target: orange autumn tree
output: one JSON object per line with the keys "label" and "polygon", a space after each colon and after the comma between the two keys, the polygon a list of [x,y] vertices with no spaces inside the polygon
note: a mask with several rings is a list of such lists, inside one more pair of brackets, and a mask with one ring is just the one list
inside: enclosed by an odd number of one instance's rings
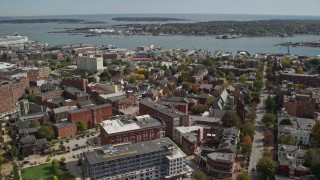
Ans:
{"label": "orange autumn tree", "polygon": [[252,139],[250,135],[245,135],[243,139],[243,143],[251,143],[252,141]]}

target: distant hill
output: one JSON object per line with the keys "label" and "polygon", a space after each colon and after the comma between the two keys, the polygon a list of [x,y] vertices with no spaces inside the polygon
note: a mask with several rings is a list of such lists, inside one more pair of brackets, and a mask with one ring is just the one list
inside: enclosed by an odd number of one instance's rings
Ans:
{"label": "distant hill", "polygon": [[112,18],[112,20],[119,21],[186,21],[187,19],[170,18],[162,17],[115,17],[117,18]]}
{"label": "distant hill", "polygon": [[5,20],[0,20],[0,24],[14,24],[31,23],[85,23],[83,24],[92,23],[106,23],[104,22],[98,21],[94,21],[78,19],[3,19]]}

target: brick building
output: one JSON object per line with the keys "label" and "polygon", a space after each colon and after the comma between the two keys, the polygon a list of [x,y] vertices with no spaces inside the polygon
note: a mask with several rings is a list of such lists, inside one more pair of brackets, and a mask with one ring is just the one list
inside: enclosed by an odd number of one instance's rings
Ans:
{"label": "brick building", "polygon": [[139,112],[141,115],[148,114],[152,116],[158,117],[164,121],[165,125],[166,136],[173,138],[174,127],[183,126],[189,126],[190,122],[190,116],[186,114],[167,107],[153,102],[151,100],[146,98],[146,99],[141,100],[139,104]]}
{"label": "brick building", "polygon": [[289,115],[293,116],[304,117],[313,117],[316,109],[316,99],[311,97],[310,95],[298,94],[297,95],[287,96],[289,95],[284,95],[283,98],[282,107],[285,108],[285,109]]}
{"label": "brick building", "polygon": [[248,68],[258,68],[259,64],[259,60],[257,59],[249,59],[245,61],[245,66],[246,70]]}
{"label": "brick building", "polygon": [[68,77],[63,79],[62,78],[62,82],[61,85],[64,86],[69,86],[74,87],[82,91],[86,92],[86,86],[88,85],[88,81],[89,80],[78,77]]}
{"label": "brick building", "polygon": [[56,123],[58,124],[54,124],[56,136],[62,138],[75,136],[77,132],[77,128],[76,124],[68,123]]}
{"label": "brick building", "polygon": [[134,120],[129,116],[123,116],[119,118],[115,119],[107,120],[100,123],[100,128],[101,144],[103,145],[112,144],[127,143],[129,142],[134,143],[147,141],[157,139],[164,137],[164,132],[165,126],[163,122],[159,119],[154,117],[150,117],[149,115],[145,115],[141,116],[137,116]]}
{"label": "brick building", "polygon": [[50,146],[47,141],[46,139],[37,139],[32,135],[30,136],[26,136],[21,138],[20,142],[23,155],[26,156],[38,154],[50,154],[51,152]]}
{"label": "brick building", "polygon": [[27,77],[29,80],[30,81],[36,80],[39,76],[39,70],[36,70],[35,69],[27,71]]}
{"label": "brick building", "polygon": [[175,96],[166,96],[168,97],[163,97],[159,103],[170,108],[174,108],[177,109],[177,110],[187,114],[197,105],[197,100],[192,98],[179,97]]}
{"label": "brick building", "polygon": [[235,154],[233,153],[226,153],[214,152],[207,155],[207,164],[206,168],[208,173],[212,173],[218,175],[218,174],[225,175],[231,175],[234,171],[235,164],[234,166],[235,158]]}
{"label": "brick building", "polygon": [[0,106],[0,119],[1,119],[8,115],[17,113],[16,101],[18,101],[18,99],[24,95],[25,91],[25,89],[28,85],[28,79],[26,78],[22,78],[18,80],[0,80],[0,99],[1,97]]}
{"label": "brick building", "polygon": [[276,81],[279,84],[281,84],[284,80],[292,82],[294,84],[305,84],[306,86],[317,87],[318,87],[320,83],[320,79],[319,75],[300,74],[297,74],[285,72],[280,71],[275,75]]}

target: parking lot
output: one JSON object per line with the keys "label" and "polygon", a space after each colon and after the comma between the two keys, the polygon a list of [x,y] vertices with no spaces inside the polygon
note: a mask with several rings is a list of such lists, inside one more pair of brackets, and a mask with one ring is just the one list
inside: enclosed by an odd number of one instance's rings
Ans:
{"label": "parking lot", "polygon": [[[69,172],[77,178],[75,179],[80,179],[82,173],[81,170],[81,166],[78,166],[78,161],[80,157],[81,157],[83,153],[97,148],[100,147],[100,140],[96,137],[100,134],[98,133],[93,133],[91,132],[87,134],[89,135],[83,136],[78,137],[80,138],[75,138],[71,140],[61,140],[68,151],[69,152],[65,153],[53,156],[54,157],[48,156],[32,155],[28,157],[25,158],[24,162],[28,162],[30,163],[25,163],[23,164],[23,168],[25,168],[31,166],[35,166],[41,164],[46,163],[47,157],[49,157],[52,159],[56,159],[60,160],[62,158],[60,157],[65,157],[66,168],[65,170]],[[60,143],[56,143],[54,147],[55,149],[59,149],[59,147]],[[21,164],[23,163],[22,161]]]}

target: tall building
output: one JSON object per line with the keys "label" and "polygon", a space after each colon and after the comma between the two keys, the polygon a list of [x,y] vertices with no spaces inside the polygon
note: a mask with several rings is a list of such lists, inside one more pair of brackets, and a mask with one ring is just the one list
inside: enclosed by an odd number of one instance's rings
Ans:
{"label": "tall building", "polygon": [[19,104],[17,107],[17,103],[18,99],[24,95],[24,91],[28,84],[29,83],[27,78],[22,78],[18,80],[0,80],[0,119],[2,119],[9,115],[13,115],[20,112]]}
{"label": "tall building", "polygon": [[102,57],[84,56],[79,56],[76,61],[77,63],[77,69],[82,70],[94,72],[96,72],[103,69],[103,59]]}
{"label": "tall building", "polygon": [[100,149],[93,151],[84,153],[84,158],[82,167],[85,178],[89,178],[93,180],[101,179],[124,180],[128,179],[137,180],[146,179],[152,180],[175,179],[182,177],[187,174],[186,167],[186,155],[168,138],[163,138],[161,139],[131,144],[125,144],[117,146],[104,146]]}

